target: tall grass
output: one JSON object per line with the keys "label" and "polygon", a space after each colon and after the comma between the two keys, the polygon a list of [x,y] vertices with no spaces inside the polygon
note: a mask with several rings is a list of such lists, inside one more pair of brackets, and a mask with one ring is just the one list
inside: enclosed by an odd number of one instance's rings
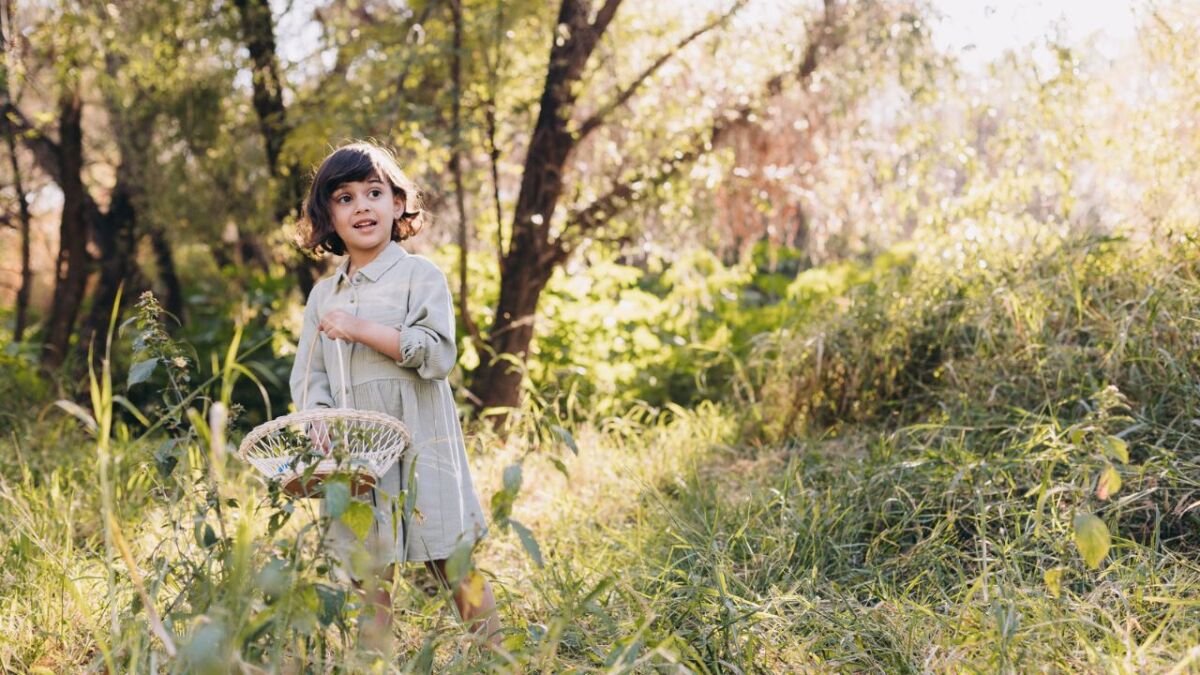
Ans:
{"label": "tall grass", "polygon": [[[96,481],[98,438],[56,411],[16,427],[0,457],[2,666],[13,671],[312,672],[782,672],[787,671],[1184,672],[1200,665],[1200,565],[1196,564],[1200,460],[1195,450],[1197,270],[1200,254],[1186,237],[1167,246],[1095,239],[1066,242],[1008,261],[982,256],[951,275],[919,253],[876,269],[870,282],[833,301],[821,322],[764,336],[755,357],[737,366],[741,399],[689,409],[640,405],[601,419],[563,402],[531,399],[507,441],[478,429],[471,434],[474,473],[493,514],[493,535],[476,553],[476,564],[495,586],[505,629],[501,650],[486,650],[457,624],[447,595],[420,568],[406,569],[394,584],[395,644],[390,655],[360,649],[356,632],[364,607],[354,587],[335,572],[319,541],[324,521],[311,502],[294,502],[264,488],[237,463],[225,461],[224,414],[238,416],[230,398],[249,348],[237,343],[204,368],[158,331],[153,304],[127,330],[140,340],[135,362],[153,360],[166,399],[149,420],[114,407],[107,481]],[[1111,547],[1089,564],[1077,540],[1079,515],[1095,515],[1111,535]],[[115,554],[106,556],[101,484],[110,488]],[[100,405],[123,406],[115,393]]]}

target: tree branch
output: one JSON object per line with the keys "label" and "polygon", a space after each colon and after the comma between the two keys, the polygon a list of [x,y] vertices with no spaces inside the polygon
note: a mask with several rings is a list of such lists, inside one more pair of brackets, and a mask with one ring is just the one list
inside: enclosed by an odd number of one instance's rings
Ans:
{"label": "tree branch", "polygon": [[[688,151],[676,150],[666,154],[650,164],[656,170],[639,172],[614,186],[609,192],[569,216],[563,234],[553,241],[546,256],[547,260],[556,263],[564,262],[574,248],[575,242],[567,240],[567,234],[573,231],[582,235],[594,232],[614,215],[621,212],[632,203],[639,200],[651,190],[663,184],[679,174],[681,170],[711,149],[710,133],[698,133],[687,143]],[[712,133],[718,134],[721,127],[714,125]]]}
{"label": "tree branch", "polygon": [[[60,164],[61,150],[59,145],[30,123],[21,111],[12,102],[4,102],[0,107],[0,135],[10,134],[21,139],[22,143],[32,154],[39,169],[47,175],[57,185],[62,185],[61,162]],[[84,193],[83,205],[86,222],[93,224],[98,223],[102,215],[98,205],[89,193]]]}
{"label": "tree branch", "polygon": [[622,0],[606,0],[605,4],[601,7],[591,25],[596,35],[602,35],[606,30],[609,24],[614,17]]}
{"label": "tree branch", "polygon": [[[707,133],[699,132],[686,144],[688,151],[673,150],[648,165],[653,170],[639,172],[611,188],[609,192],[569,216],[562,235],[553,241],[544,255],[547,261],[562,262],[571,254],[575,244],[566,237],[573,231],[582,236],[594,232],[612,216],[626,208],[632,202],[638,200],[650,190],[678,175],[683,168],[713,149],[729,131],[747,122],[756,111],[755,104],[748,104],[715,115]],[[809,31],[813,38],[808,45],[798,67],[791,72],[778,74],[769,79],[765,87],[766,99],[781,94],[789,75],[806,84],[819,65],[821,56],[838,48],[844,40],[844,34],[838,25],[839,17],[835,0],[825,0],[825,7],[821,22]]]}
{"label": "tree branch", "polygon": [[39,168],[49,176],[55,183],[59,183],[61,178],[60,174],[59,159],[60,151],[57,143],[44,135],[40,130],[33,126],[19,109],[10,102],[5,102],[3,106],[3,115],[0,115],[0,131],[6,134],[10,133],[21,138],[24,144],[33,155]]}
{"label": "tree branch", "polygon": [[462,120],[461,109],[462,87],[462,60],[464,24],[462,0],[450,0],[453,26],[453,47],[450,64],[452,87],[452,136],[450,166],[454,181],[455,199],[459,221],[458,233],[459,257],[459,309],[462,321],[470,339],[478,350],[485,344],[471,313],[469,299],[469,255],[470,235],[465,203],[465,191],[462,167]]}
{"label": "tree branch", "polygon": [[581,140],[603,124],[609,115],[628,101],[655,72],[689,44],[710,31],[723,25],[747,4],[748,0],[738,0],[727,12],[685,37],[670,50],[663,54],[641,73],[618,94],[614,99],[594,113],[580,125],[576,133],[577,139]]}
{"label": "tree branch", "polygon": [[[623,0],[607,0],[597,13],[596,18],[589,23],[588,18],[590,0],[563,0],[560,10],[557,25],[567,27],[568,34],[561,44],[556,41],[552,47],[550,67],[549,71],[554,79],[560,78],[563,83],[569,85],[579,81],[591,55],[618,9]],[[571,94],[561,100],[567,103],[573,103],[575,95]]]}
{"label": "tree branch", "polygon": [[[839,25],[840,13],[836,0],[824,0],[824,9],[821,19],[816,26],[809,26],[808,31],[810,37],[803,56],[794,74],[797,80],[806,84],[819,65],[822,54],[834,51],[842,45],[845,39],[845,28]],[[781,94],[790,73],[785,72],[777,74],[768,81],[766,91],[768,96],[776,96]]]}

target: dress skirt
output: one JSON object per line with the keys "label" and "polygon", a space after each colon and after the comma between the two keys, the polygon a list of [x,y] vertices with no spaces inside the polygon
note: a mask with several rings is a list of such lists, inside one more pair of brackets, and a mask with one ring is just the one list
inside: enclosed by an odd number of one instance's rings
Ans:
{"label": "dress skirt", "polygon": [[446,380],[425,380],[414,375],[411,379],[391,377],[353,385],[351,390],[352,406],[357,409],[381,412],[397,417],[406,424],[412,436],[412,444],[363,500],[371,503],[375,514],[375,522],[364,542],[360,542],[348,526],[337,520],[331,523],[326,542],[338,557],[345,559],[362,543],[371,555],[372,564],[381,566],[408,561],[416,562],[446,559],[455,548],[464,542],[473,543],[486,535],[487,527],[471,478],[463,438],[450,388]]}

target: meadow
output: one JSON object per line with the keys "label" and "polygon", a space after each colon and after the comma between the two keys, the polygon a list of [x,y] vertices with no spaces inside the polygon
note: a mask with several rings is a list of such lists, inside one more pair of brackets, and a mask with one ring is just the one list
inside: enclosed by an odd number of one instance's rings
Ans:
{"label": "meadow", "polygon": [[[881,0],[670,2],[478,0],[391,2],[0,2],[0,133],[6,141],[0,175],[0,671],[26,673],[863,673],[1200,673],[1200,171],[1200,10],[1186,1],[1127,2],[1122,20],[1062,2],[1063,18],[1020,43],[1003,31],[1037,23],[1018,3],[981,6],[978,29],[1009,46],[965,44],[946,17],[969,3]],[[473,594],[494,586],[502,630],[496,646],[463,628],[450,595],[421,565],[406,565],[392,581],[393,631],[381,645],[360,637],[370,609],[353,578],[365,559],[339,560],[323,542],[334,521],[362,533],[370,512],[341,473],[326,481],[321,499],[296,498],[260,478],[235,452],[250,429],[297,408],[288,388],[307,292],[337,259],[301,249],[310,176],[330,150],[354,138],[388,147],[405,173],[404,214],[418,207],[429,226],[403,244],[444,271],[454,304],[458,361],[449,376],[490,532],[478,548],[457,547],[445,573]],[[1112,22],[1113,34],[1078,34],[1093,19]]]}
{"label": "meadow", "polygon": [[[211,382],[179,387],[156,419],[140,414],[120,392],[126,372],[96,372],[91,410],[64,404],[6,418],[3,482],[3,665],[11,671],[43,672],[88,669],[212,672],[445,671],[637,672],[926,671],[1188,672],[1197,666],[1198,565],[1195,361],[1200,353],[1193,329],[1200,257],[1191,234],[1164,243],[1095,237],[1072,240],[1010,260],[966,266],[952,277],[918,250],[857,271],[865,280],[808,300],[819,320],[765,334],[727,370],[723,397],[691,406],[634,404],[620,414],[588,417],[560,402],[532,399],[505,440],[481,425],[470,433],[475,474],[493,513],[493,533],[477,553],[477,566],[496,586],[505,632],[502,650],[486,650],[459,626],[447,597],[421,569],[409,569],[396,580],[396,650],[385,658],[356,648],[357,601],[353,587],[330,570],[318,541],[322,519],[309,500],[292,501],[266,488],[231,455],[232,440],[213,417],[250,373],[236,343],[212,363]],[[124,335],[163,356],[181,347],[157,328],[151,301]]]}

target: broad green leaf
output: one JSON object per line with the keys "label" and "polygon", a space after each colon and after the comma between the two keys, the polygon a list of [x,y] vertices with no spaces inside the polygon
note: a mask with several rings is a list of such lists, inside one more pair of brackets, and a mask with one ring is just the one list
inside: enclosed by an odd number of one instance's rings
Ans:
{"label": "broad green leaf", "polygon": [[196,524],[195,533],[197,542],[201,547],[206,549],[211,547],[217,543],[218,539],[214,530],[210,524],[201,521]]}
{"label": "broad green leaf", "polygon": [[130,369],[127,384],[127,388],[148,380],[153,373],[159,360],[156,356],[133,364]]}
{"label": "broad green leaf", "polygon": [[469,541],[461,541],[451,553],[445,564],[445,571],[447,579],[451,584],[455,584],[464,577],[472,568],[470,556],[473,548],[473,543]]}
{"label": "broad green leaf", "polygon": [[501,647],[507,651],[513,652],[522,648],[526,645],[528,632],[513,632],[502,640]]}
{"label": "broad green leaf", "polygon": [[347,505],[344,512],[340,516],[340,520],[347,525],[360,540],[365,539],[374,521],[374,514],[372,508],[367,503],[351,500]]}
{"label": "broad green leaf", "polygon": [[317,614],[318,620],[322,626],[328,626],[339,618],[346,603],[346,592],[324,584],[317,583],[315,589],[320,603]]}
{"label": "broad green leaf", "polygon": [[1118,472],[1112,464],[1107,464],[1105,469],[1101,474],[1097,484],[1096,493],[1097,497],[1102,500],[1106,500],[1111,496],[1116,494],[1120,489],[1122,485],[1122,480]]}
{"label": "broad green leaf", "polygon": [[1076,427],[1069,432],[1068,437],[1071,443],[1077,446],[1082,444],[1085,436],[1084,429]]}
{"label": "broad green leaf", "polygon": [[1127,444],[1123,439],[1115,436],[1105,436],[1101,438],[1101,444],[1106,454],[1123,463],[1128,463],[1129,459]]}
{"label": "broad green leaf", "polygon": [[158,475],[162,478],[167,478],[174,470],[178,463],[182,453],[178,447],[180,440],[171,438],[165,440],[160,443],[153,456]]}
{"label": "broad green leaf", "polygon": [[287,589],[290,582],[290,571],[286,561],[280,558],[273,558],[260,569],[256,576],[256,582],[260,589],[270,598],[274,598],[283,594]]}
{"label": "broad green leaf", "polygon": [[576,442],[573,436],[569,431],[562,427],[557,425],[552,425],[551,430],[555,432],[560,438],[575,455],[579,455],[579,450]]}
{"label": "broad green leaf", "polygon": [[522,484],[522,467],[520,463],[516,463],[505,468],[503,475],[503,483],[505,491],[509,492],[514,496],[518,493]]}
{"label": "broad green leaf", "polygon": [[1105,523],[1099,518],[1092,514],[1080,514],[1074,518],[1074,540],[1088,567],[1092,569],[1097,569],[1105,558],[1111,546],[1111,535]]}
{"label": "broad green leaf", "polygon": [[1062,578],[1067,568],[1058,566],[1045,571],[1043,575],[1044,581],[1052,597],[1056,598],[1060,597],[1061,591],[1061,584]]}
{"label": "broad green leaf", "polygon": [[513,494],[505,490],[501,490],[494,493],[491,500],[492,516],[493,522],[503,526],[511,514],[514,501]]}
{"label": "broad green leaf", "polygon": [[566,466],[561,460],[556,457],[549,457],[549,460],[552,464],[565,478],[570,479],[570,475]]}
{"label": "broad green leaf", "polygon": [[539,568],[544,566],[544,561],[538,544],[531,531],[518,521],[509,519],[509,523],[517,533],[524,547],[531,558]]}
{"label": "broad green leaf", "polygon": [[339,518],[346,510],[350,501],[350,489],[349,485],[341,481],[326,481],[324,485],[324,496],[328,515],[333,518]]}

